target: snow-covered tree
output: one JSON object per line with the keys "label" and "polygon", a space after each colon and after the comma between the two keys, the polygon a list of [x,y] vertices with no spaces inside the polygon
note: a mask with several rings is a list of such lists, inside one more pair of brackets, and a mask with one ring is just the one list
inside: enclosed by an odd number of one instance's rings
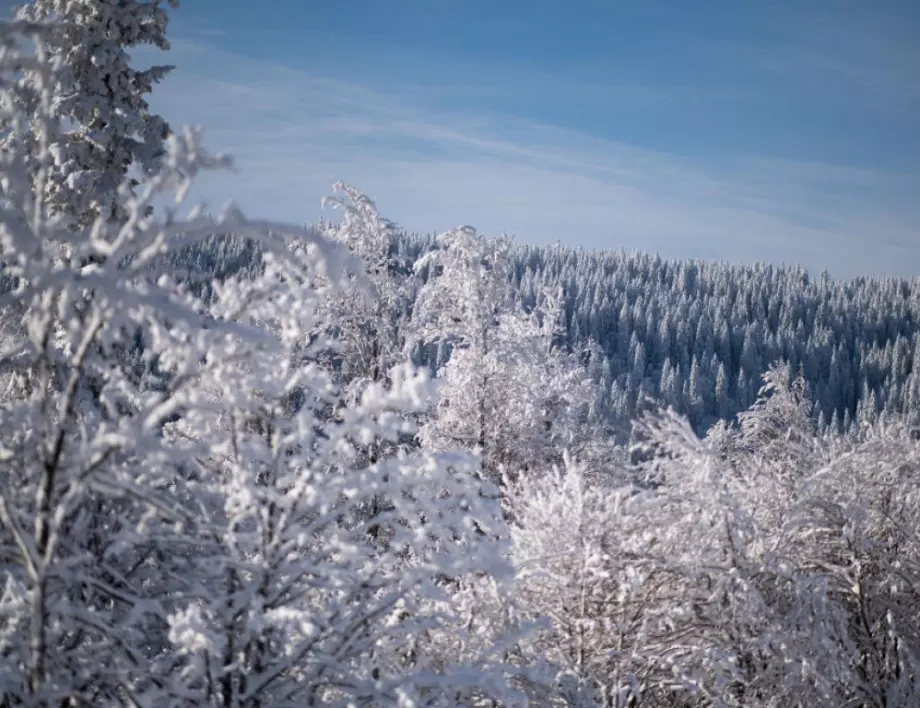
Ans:
{"label": "snow-covered tree", "polygon": [[[757,706],[857,705],[862,706],[911,705],[918,697],[918,638],[915,624],[908,619],[920,604],[916,557],[920,546],[913,530],[920,516],[915,488],[918,442],[910,429],[899,422],[868,427],[857,438],[815,434],[812,422],[802,415],[801,381],[788,388],[788,371],[772,370],[762,401],[744,416],[741,437],[747,441],[726,456],[723,429],[701,444],[692,433],[666,423],[657,427],[659,487],[653,492],[658,509],[667,509],[670,499],[687,506],[677,517],[650,518],[647,528],[676,529],[694,517],[707,522],[687,531],[689,560],[696,555],[698,562],[682,571],[708,576],[708,599],[700,600],[700,624],[688,660],[711,641],[710,655],[718,660],[722,677],[703,666],[699,686],[705,689],[706,704]],[[722,537],[710,531],[722,527]]]}
{"label": "snow-covered tree", "polygon": [[485,239],[469,229],[443,235],[441,250],[432,253],[431,260],[441,271],[429,279],[419,294],[416,316],[422,338],[452,342],[450,360],[440,369],[441,395],[436,409],[419,434],[423,445],[431,449],[447,449],[458,445],[479,452],[486,475],[497,481],[503,470],[513,475],[529,469],[544,469],[561,460],[563,449],[581,447],[588,453],[589,410],[597,395],[583,365],[558,346],[564,326],[559,298],[544,294],[543,301],[532,313],[525,313],[510,296],[507,241]]}
{"label": "snow-covered tree", "polygon": [[324,232],[333,240],[343,244],[358,257],[363,268],[361,279],[371,288],[373,297],[369,298],[356,291],[340,300],[331,316],[334,321],[343,359],[341,365],[343,377],[357,386],[381,381],[392,365],[403,360],[405,317],[410,293],[406,290],[410,281],[397,272],[397,264],[390,253],[394,234],[394,225],[382,217],[371,199],[349,185],[338,183],[335,187],[337,194],[325,200],[326,205],[342,211],[342,222],[326,222]]}
{"label": "snow-covered tree", "polygon": [[635,472],[606,478],[625,482],[622,486],[606,487],[572,462],[550,474],[523,477],[508,489],[505,500],[511,509],[512,558],[518,569],[511,601],[518,622],[546,618],[550,623],[525,641],[521,656],[542,656],[560,671],[555,686],[571,676],[581,692],[603,706],[867,706],[908,705],[917,700],[917,625],[908,619],[919,605],[916,555],[920,546],[912,530],[920,517],[915,487],[918,440],[902,423],[876,424],[855,439],[816,435],[808,419],[801,415],[801,395],[787,387],[788,369],[774,369],[760,403],[745,416],[746,443],[725,454],[725,438],[740,434],[720,427],[705,441],[674,414],[652,416],[641,424],[637,441],[648,452],[640,468],[655,482],[640,488],[628,484]]}
{"label": "snow-covered tree", "polygon": [[[406,366],[389,374],[390,386],[367,386],[361,400],[344,411],[344,420],[327,420],[323,412],[334,389],[328,372],[303,360],[289,363],[287,357],[243,366],[257,370],[250,387],[226,370],[210,387],[217,399],[228,402],[218,417],[213,410],[184,416],[169,433],[211,453],[192,457],[198,470],[197,497],[205,501],[215,538],[187,561],[202,591],[188,597],[169,617],[170,637],[178,655],[164,665],[182,687],[174,691],[191,705],[237,705],[244,706],[353,704],[455,706],[488,696],[514,702],[514,694],[504,688],[504,669],[490,642],[482,642],[475,651],[432,659],[419,650],[430,633],[454,629],[445,579],[502,571],[494,523],[498,517],[470,475],[472,465],[461,456],[405,455],[357,467],[351,437],[392,440],[405,431],[401,412],[428,405],[427,379]],[[281,330],[297,339],[305,322],[292,319]],[[288,394],[297,385],[305,404],[292,408]],[[366,508],[379,497],[389,500],[369,517]]]}
{"label": "snow-covered tree", "polygon": [[748,454],[756,450],[768,464],[789,473],[794,472],[796,460],[812,457],[814,451],[816,424],[811,415],[812,407],[805,380],[801,375],[791,379],[787,365],[777,362],[763,374],[764,385],[760,389],[758,400],[747,410],[738,415],[738,431],[731,436],[730,454],[736,454],[739,448]]}
{"label": "snow-covered tree", "polygon": [[[172,67],[159,65],[140,70],[131,65],[130,49],[147,44],[166,51],[167,14],[162,0],[32,0],[15,11],[17,20],[45,23],[48,28],[38,40],[39,50],[46,59],[58,63],[58,70],[51,75],[26,68],[15,87],[16,100],[23,111],[32,116],[48,107],[60,120],[52,134],[37,135],[35,122],[21,126],[26,134],[15,138],[30,148],[34,160],[41,158],[39,145],[44,141],[48,159],[41,184],[35,184],[50,207],[77,227],[89,227],[97,217],[122,221],[129,215],[119,190],[134,189],[145,174],[151,174],[164,154],[169,127],[164,118],[150,112],[147,96]],[[42,107],[42,94],[47,93],[48,106]],[[179,0],[167,0],[175,8]]]}
{"label": "snow-covered tree", "polygon": [[439,432],[422,433],[437,447],[448,436],[453,439],[447,445],[477,450],[483,458],[483,473],[497,480],[499,462],[494,456],[495,451],[491,433],[492,416],[499,401],[493,394],[496,373],[495,360],[496,339],[502,316],[508,312],[512,305],[507,251],[511,243],[506,239],[487,239],[470,227],[460,227],[439,236],[439,246],[416,264],[416,269],[429,268],[429,280],[419,293],[414,310],[415,333],[419,340],[431,342],[445,341],[452,344],[451,365],[460,376],[453,376],[459,387],[453,392],[443,392],[440,405],[456,412],[457,426],[446,426]]}
{"label": "snow-covered tree", "polygon": [[490,352],[492,335],[499,323],[499,317],[510,309],[514,303],[510,280],[511,266],[510,255],[511,241],[506,237],[490,239],[478,233],[472,227],[464,226],[441,234],[438,238],[438,247],[425,254],[415,265],[416,272],[427,268],[430,279],[418,294],[414,312],[416,334],[419,338],[431,340],[447,339],[482,354]]}
{"label": "snow-covered tree", "polygon": [[456,347],[440,374],[440,400],[430,419],[422,428],[421,441],[430,449],[447,449],[458,445],[477,450],[483,455],[485,468],[495,476],[501,468],[515,475],[523,470],[544,468],[561,458],[562,450],[579,441],[580,426],[586,425],[587,409],[593,393],[583,369],[560,354],[548,350],[545,338],[533,318],[516,313],[506,313],[493,333],[490,352],[482,356],[472,349]]}
{"label": "snow-covered tree", "polygon": [[511,491],[513,558],[519,569],[514,599],[524,617],[548,617],[552,624],[532,640],[535,652],[543,654],[604,708],[653,705],[737,705],[730,688],[733,682],[742,683],[735,661],[757,634],[744,627],[737,633],[729,607],[752,611],[751,622],[757,622],[757,602],[743,588],[743,576],[734,579],[725,550],[730,549],[732,531],[724,503],[714,503],[712,484],[702,467],[682,485],[641,492],[629,486],[602,486],[575,463],[568,462],[565,467],[545,476],[525,478]]}
{"label": "snow-covered tree", "polygon": [[[351,288],[328,298],[329,335],[335,345],[330,357],[344,386],[343,399],[344,404],[358,400],[367,386],[386,382],[389,372],[395,365],[404,361],[409,307],[411,300],[411,280],[398,271],[399,263],[391,254],[394,225],[382,217],[371,199],[349,185],[339,183],[335,185],[336,194],[324,200],[326,205],[341,211],[341,222],[324,222],[322,232],[332,240],[342,244],[355,256],[361,271],[349,275],[362,287]],[[368,460],[375,463],[383,452],[378,445],[372,444],[367,449]]]}

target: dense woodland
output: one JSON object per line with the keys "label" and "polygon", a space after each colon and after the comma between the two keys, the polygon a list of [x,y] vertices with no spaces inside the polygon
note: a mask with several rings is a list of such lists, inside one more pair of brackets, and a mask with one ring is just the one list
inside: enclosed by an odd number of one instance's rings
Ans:
{"label": "dense woodland", "polygon": [[213,217],[186,203],[195,175],[231,164],[203,148],[200,131],[173,129],[145,100],[169,68],[134,69],[128,51],[139,43],[168,48],[166,8],[156,0],[33,0],[0,32],[0,706],[285,707],[860,708],[920,706],[920,350],[915,324],[920,281],[813,279],[802,269],[666,261],[656,256],[534,248],[460,227],[431,238],[403,234],[357,189],[339,183],[328,200],[329,219],[309,228],[248,219],[232,205]]}

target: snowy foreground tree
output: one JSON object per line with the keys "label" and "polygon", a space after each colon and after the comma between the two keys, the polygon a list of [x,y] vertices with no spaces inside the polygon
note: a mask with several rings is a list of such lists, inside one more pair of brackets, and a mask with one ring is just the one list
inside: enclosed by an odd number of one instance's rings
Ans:
{"label": "snowy foreground tree", "polygon": [[[0,429],[0,706],[113,706],[470,705],[480,698],[512,705],[517,700],[491,647],[434,662],[416,649],[428,633],[460,631],[456,619],[446,610],[448,580],[506,571],[492,524],[499,515],[486,504],[464,454],[404,453],[357,467],[355,443],[412,433],[405,416],[430,400],[428,379],[404,363],[386,372],[387,385],[371,382],[349,406],[340,405],[337,380],[318,354],[329,349],[324,302],[336,288],[361,286],[360,269],[343,248],[310,231],[246,221],[232,208],[216,222],[199,215],[177,216],[196,172],[226,164],[202,149],[195,131],[172,136],[158,172],[145,180],[119,225],[101,215],[90,229],[76,231],[47,194],[59,167],[52,140],[61,130],[52,96],[69,69],[17,51],[24,34],[40,47],[59,30],[21,23],[0,26],[4,122],[33,129],[12,132],[1,159],[0,241],[4,283]],[[174,255],[212,237],[216,229],[259,242],[262,261],[253,272],[209,283],[206,301],[188,278],[178,283]],[[24,114],[11,93],[11,82],[23,67],[36,77],[38,110]],[[148,207],[172,193],[176,202],[161,220]],[[389,500],[367,518],[371,497]]]}
{"label": "snowy foreground tree", "polygon": [[[43,167],[41,188],[47,207],[76,227],[90,227],[97,217],[123,222],[130,212],[118,190],[136,188],[141,177],[152,174],[164,152],[169,126],[163,118],[150,112],[146,96],[173,67],[155,66],[145,69],[133,68],[128,50],[147,44],[166,51],[170,47],[166,38],[167,16],[162,0],[33,0],[16,11],[17,20],[50,23],[38,41],[39,54],[60,67],[53,75],[27,68],[12,88],[12,95],[25,115],[36,116],[45,110],[44,99],[61,120],[50,134],[40,135],[37,129],[42,121],[22,123],[21,132],[13,137],[19,147],[28,147],[37,161],[42,143],[50,159]],[[168,0],[168,4],[177,7],[179,0]]]}
{"label": "snowy foreground tree", "polygon": [[768,374],[764,396],[736,430],[719,429],[701,442],[687,423],[673,416],[655,417],[644,425],[639,438],[650,453],[645,468],[651,483],[640,489],[611,480],[612,486],[597,485],[573,460],[554,474],[523,479],[507,493],[514,513],[512,556],[518,570],[512,597],[518,624],[548,616],[551,624],[526,641],[531,651],[559,667],[558,685],[570,676],[570,704],[613,707],[664,706],[786,707],[835,706],[885,707],[917,705],[920,700],[920,520],[920,446],[910,430],[897,424],[866,429],[858,440],[813,436],[802,416],[801,382],[789,382],[775,369]]}

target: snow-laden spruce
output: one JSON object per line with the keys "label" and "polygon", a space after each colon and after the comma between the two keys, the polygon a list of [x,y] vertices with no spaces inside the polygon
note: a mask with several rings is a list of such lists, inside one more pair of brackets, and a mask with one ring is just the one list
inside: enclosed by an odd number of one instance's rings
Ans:
{"label": "snow-laden spruce", "polygon": [[[57,135],[61,116],[52,98],[59,65],[22,55],[12,46],[20,31],[43,40],[45,28],[4,24],[0,68],[6,121],[33,121],[38,144],[23,132],[11,135],[1,162],[0,248],[7,288],[2,297],[4,319],[0,421],[0,692],[4,705],[181,706],[458,706],[487,696],[506,705],[516,700],[489,646],[460,660],[431,661],[415,649],[426,633],[457,627],[443,602],[447,579],[506,572],[493,524],[501,516],[486,503],[464,454],[401,453],[373,464],[357,463],[356,445],[412,433],[406,415],[427,404],[431,394],[426,375],[398,363],[344,406],[335,374],[326,367],[326,298],[360,279],[361,265],[339,245],[311,231],[245,220],[232,208],[216,221],[195,213],[179,216],[192,178],[198,171],[227,164],[203,150],[196,131],[171,135],[158,172],[142,182],[120,225],[101,215],[90,229],[73,231],[72,221],[45,197],[58,169],[45,136]],[[260,243],[260,267],[236,277],[209,281],[204,300],[193,282],[177,283],[174,255],[216,234],[230,232]],[[9,84],[24,61],[40,80],[39,110],[25,116],[10,99]],[[172,194],[175,202],[161,218],[149,206]],[[389,500],[368,517],[371,498]]]}
{"label": "snow-laden spruce", "polygon": [[[35,161],[46,158],[40,192],[50,208],[77,227],[90,227],[97,217],[122,221],[130,213],[118,191],[134,189],[143,175],[152,174],[164,152],[164,142],[170,130],[167,121],[150,111],[146,96],[173,67],[155,66],[144,69],[133,68],[128,50],[147,44],[166,51],[170,47],[166,38],[167,16],[163,0],[33,0],[19,7],[14,16],[19,20],[47,24],[38,41],[38,54],[57,66],[54,72],[25,70],[11,91],[24,117],[39,115],[46,107],[61,119],[49,133],[45,123],[24,121],[17,142],[45,152],[32,155]],[[175,8],[179,0],[167,0]]]}

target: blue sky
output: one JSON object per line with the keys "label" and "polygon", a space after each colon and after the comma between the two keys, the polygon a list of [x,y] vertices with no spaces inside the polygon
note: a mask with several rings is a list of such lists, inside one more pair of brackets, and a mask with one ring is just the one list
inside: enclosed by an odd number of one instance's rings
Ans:
{"label": "blue sky", "polygon": [[172,12],[173,49],[165,59],[179,67],[157,90],[152,104],[174,123],[202,123],[211,147],[235,155],[240,173],[204,179],[195,194],[216,203],[230,196],[252,215],[302,222],[319,217],[321,198],[337,179],[348,181],[374,197],[383,213],[409,229],[440,232],[463,222],[488,233],[509,232],[526,242],[659,251],[663,256],[798,263],[837,274],[920,275],[920,6],[915,2],[852,2],[845,0],[782,2],[640,1],[384,0],[243,2],[239,0],[194,0]]}

